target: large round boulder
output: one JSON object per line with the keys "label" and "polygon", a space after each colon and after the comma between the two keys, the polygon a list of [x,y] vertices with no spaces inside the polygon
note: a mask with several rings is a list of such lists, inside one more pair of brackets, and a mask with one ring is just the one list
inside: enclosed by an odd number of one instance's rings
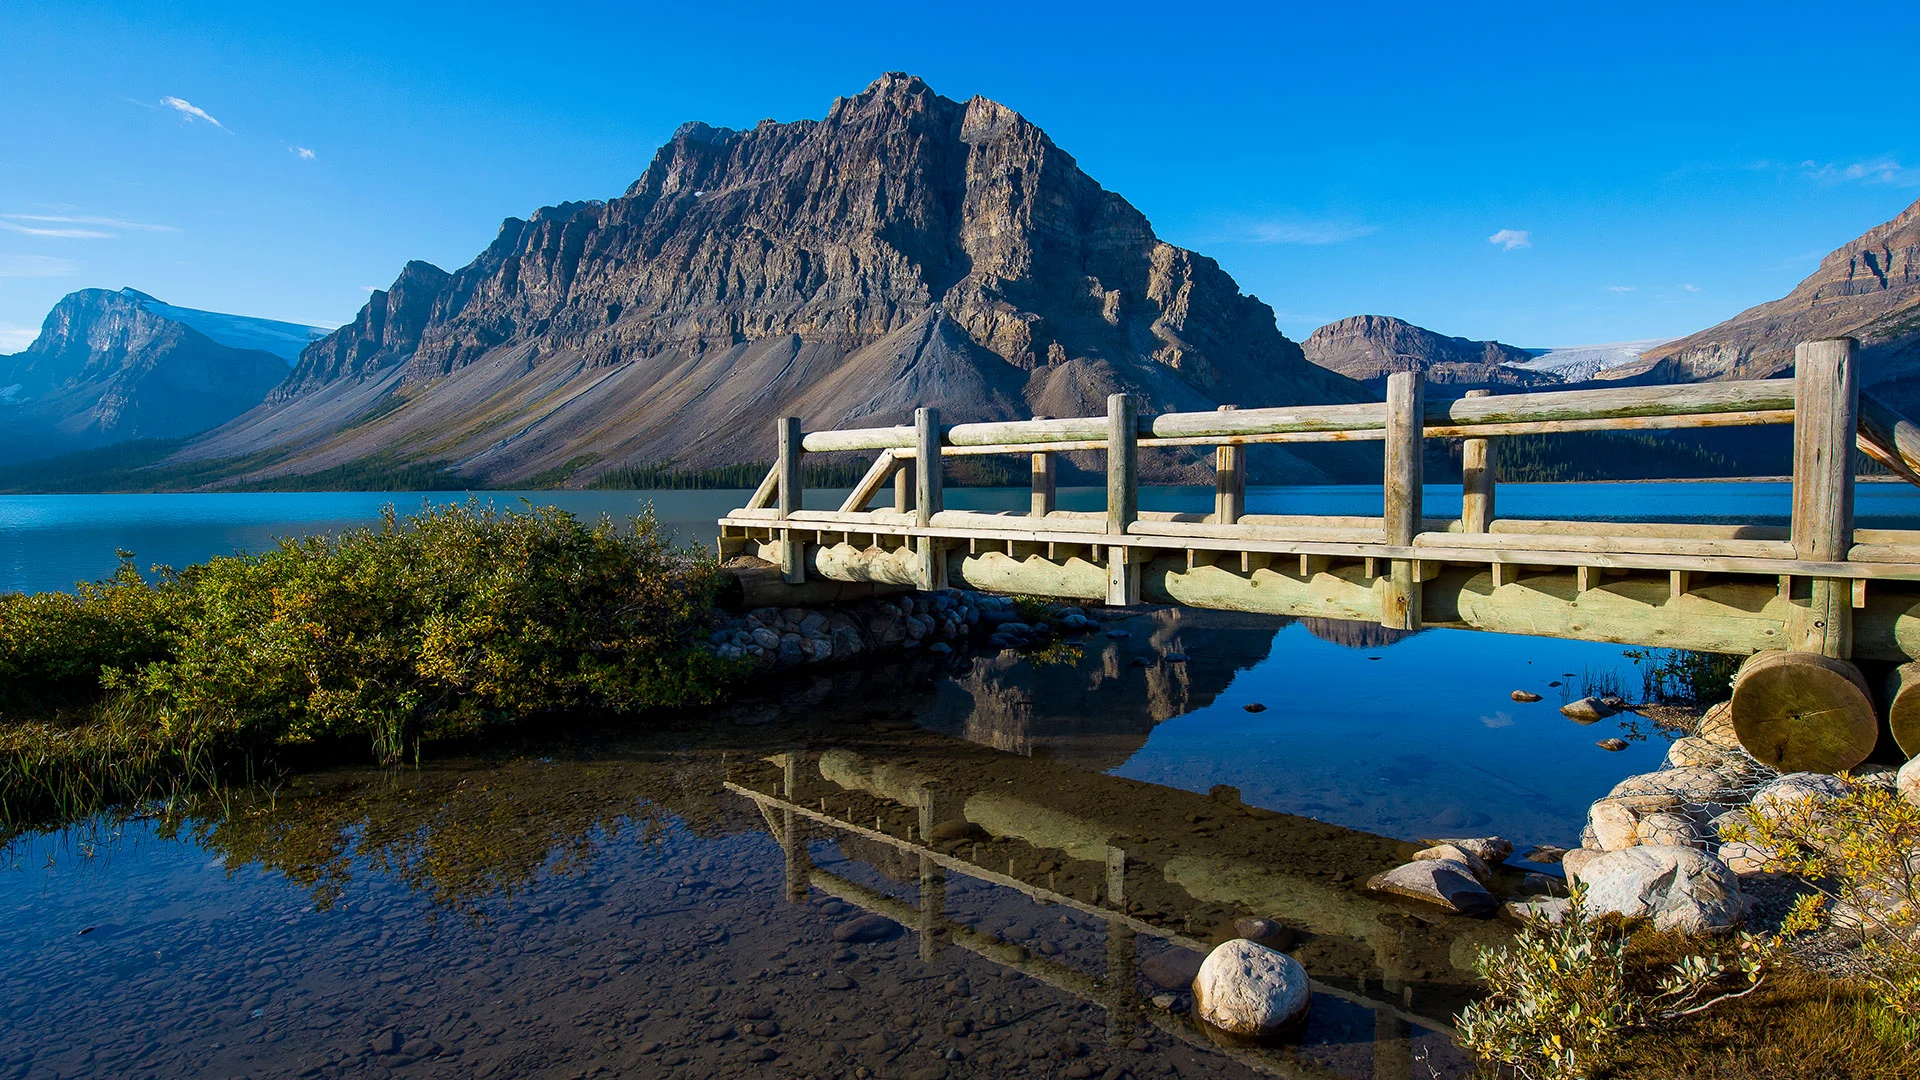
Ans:
{"label": "large round boulder", "polygon": [[1291,957],[1245,939],[1233,939],[1218,946],[1206,957],[1192,983],[1196,1014],[1207,1023],[1232,1034],[1254,1037],[1276,1034],[1305,1016],[1312,996],[1305,969]]}
{"label": "large round boulder", "polygon": [[1691,846],[1645,844],[1595,857],[1581,868],[1578,877],[1587,888],[1584,902],[1589,913],[1651,918],[1656,929],[1696,933],[1724,931],[1739,923],[1744,909],[1737,876],[1725,863]]}

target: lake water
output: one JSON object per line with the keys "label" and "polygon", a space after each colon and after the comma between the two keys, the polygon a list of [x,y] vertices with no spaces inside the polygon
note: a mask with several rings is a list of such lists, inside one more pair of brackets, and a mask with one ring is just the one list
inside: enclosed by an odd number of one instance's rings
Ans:
{"label": "lake water", "polygon": [[[759,698],[689,716],[655,732],[564,730],[430,759],[417,770],[334,769],[162,817],[134,810],[12,840],[0,865],[0,1077],[237,1075],[270,1076],[1466,1076],[1445,1027],[1470,992],[1471,949],[1502,934],[1498,926],[1375,901],[1358,886],[1431,836],[1501,833],[1517,843],[1575,845],[1585,807],[1625,774],[1655,767],[1667,737],[1633,717],[1581,727],[1555,709],[1588,684],[1615,678],[1635,697],[1639,671],[1618,646],[1438,630],[1407,636],[1355,624],[1156,609],[1082,640],[1080,655],[923,657],[788,678]],[[423,496],[313,494],[0,497],[0,586],[50,589],[110,572],[116,546],[177,565],[303,532],[358,526]],[[1183,1012],[1190,965],[1234,916],[1276,919],[1316,982],[1310,1023],[1280,1047],[1221,1045]],[[1783,484],[1503,487],[1507,515],[1783,522]],[[700,542],[741,492],[539,493],[526,496],[580,513],[629,513],[648,498],[677,535]],[[1368,513],[1378,489],[1255,489],[1253,512]],[[1920,522],[1912,488],[1870,485],[1860,491],[1863,525]],[[1149,490],[1147,508],[1204,508],[1204,490]],[[1024,491],[959,491],[950,504],[1017,507]],[[1431,513],[1457,508],[1458,490],[1432,489]],[[1094,508],[1102,493],[1074,491],[1062,504]],[[1612,734],[1630,743],[1616,754],[1594,745]]]}

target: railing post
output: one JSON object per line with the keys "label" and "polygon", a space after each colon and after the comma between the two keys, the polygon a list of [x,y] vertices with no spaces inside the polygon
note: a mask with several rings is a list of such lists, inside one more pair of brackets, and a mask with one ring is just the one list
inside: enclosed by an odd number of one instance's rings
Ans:
{"label": "railing post", "polygon": [[[1488,533],[1496,515],[1495,496],[1497,477],[1497,461],[1489,439],[1484,437],[1468,437],[1462,443],[1462,530],[1467,533]],[[1492,396],[1491,389],[1475,389],[1467,392],[1466,397],[1473,398]]]}
{"label": "railing post", "polygon": [[915,467],[913,459],[903,459],[899,463],[894,474],[894,509],[901,513],[911,512],[914,508]]}
{"label": "railing post", "polygon": [[[1216,484],[1214,517],[1217,524],[1235,525],[1244,510],[1245,472],[1246,451],[1244,445],[1226,444],[1216,448]],[[1224,412],[1236,411],[1235,405],[1220,405],[1217,411]]]}
{"label": "railing post", "polygon": [[[1107,533],[1111,536],[1124,536],[1138,515],[1138,489],[1137,406],[1132,395],[1122,393],[1109,395],[1106,467],[1107,475]],[[1116,544],[1108,548],[1109,581],[1108,604],[1130,606],[1141,602],[1141,569],[1137,556],[1130,547]]]}
{"label": "railing post", "polygon": [[[943,464],[941,455],[942,435],[937,408],[918,408],[915,413],[916,447],[916,488],[915,525],[923,529],[930,526],[932,517],[941,511],[943,500]],[[932,536],[916,537],[917,586],[925,592],[946,589],[946,569],[941,546]]]}
{"label": "railing post", "polygon": [[1031,517],[1044,517],[1055,509],[1055,474],[1054,455],[1050,452],[1036,452],[1031,455]]}
{"label": "railing post", "polygon": [[[1798,560],[1834,562],[1846,561],[1852,544],[1854,480],[1853,458],[1858,410],[1856,342],[1852,337],[1801,342],[1795,349],[1793,490],[1790,537]],[[1789,635],[1794,648],[1847,659],[1852,651],[1852,600],[1849,580],[1814,578],[1806,607],[1795,597],[1790,610]]]}
{"label": "railing post", "polygon": [[[1388,415],[1385,436],[1384,504],[1386,545],[1410,548],[1422,521],[1424,374],[1418,371],[1390,373],[1387,388]],[[1415,563],[1408,558],[1392,559],[1382,600],[1381,625],[1392,628],[1417,631],[1421,625],[1421,586],[1415,579]]]}
{"label": "railing post", "polygon": [[[778,440],[777,518],[785,522],[795,510],[802,509],[801,460],[803,452],[800,419],[796,417],[783,417],[777,422]],[[802,543],[791,528],[783,528],[780,535],[781,567],[786,581],[791,584],[801,584],[805,579]]]}

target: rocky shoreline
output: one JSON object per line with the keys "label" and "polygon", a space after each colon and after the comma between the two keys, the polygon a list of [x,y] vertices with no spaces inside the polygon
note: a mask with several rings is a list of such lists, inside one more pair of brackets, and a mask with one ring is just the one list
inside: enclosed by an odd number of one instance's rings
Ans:
{"label": "rocky shoreline", "polygon": [[1024,618],[1011,598],[956,590],[938,592],[904,594],[815,607],[759,607],[740,615],[717,614],[704,646],[723,660],[750,662],[756,671],[769,672],[893,653],[918,651],[947,656],[976,642],[992,650],[1041,646],[1063,635],[1086,633],[1100,624],[1096,615],[1078,607],[1049,604],[1044,615]]}
{"label": "rocky shoreline", "polygon": [[1752,816],[1768,819],[1813,811],[1862,787],[1885,788],[1920,806],[1920,757],[1898,769],[1869,763],[1844,776],[1778,772],[1748,755],[1734,731],[1728,703],[1712,706],[1669,750],[1660,769],[1626,777],[1591,805],[1577,849],[1535,848],[1529,860],[1560,863],[1566,880],[1534,872],[1502,898],[1495,869],[1514,849],[1500,837],[1433,841],[1409,862],[1370,879],[1369,891],[1417,900],[1469,916],[1497,911],[1513,921],[1562,919],[1569,909],[1566,884],[1584,885],[1586,912],[1650,919],[1655,929],[1718,934],[1747,922],[1776,923],[1785,908],[1771,894],[1784,891],[1768,868],[1775,854],[1747,841],[1722,841],[1723,825]]}

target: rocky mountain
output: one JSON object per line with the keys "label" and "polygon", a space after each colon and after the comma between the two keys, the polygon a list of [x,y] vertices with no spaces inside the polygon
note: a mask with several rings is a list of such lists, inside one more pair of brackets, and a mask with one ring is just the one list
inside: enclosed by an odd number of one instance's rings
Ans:
{"label": "rocky mountain", "polygon": [[[1098,184],[1029,120],[984,97],[958,103],[897,72],[832,105],[823,119],[731,129],[685,124],[620,198],[555,205],[504,223],[492,245],[457,272],[410,262],[389,290],[374,294],[354,322],[310,346],[270,402],[188,446],[185,458],[230,458],[265,450],[283,455],[260,479],[380,459],[435,463],[477,483],[496,485],[560,477],[575,485],[620,465],[709,466],[770,458],[775,417],[798,414],[809,427],[901,423],[914,405],[936,405],[950,421],[1099,414],[1110,391],[1135,391],[1155,410],[1351,401],[1365,397],[1361,386],[1312,364],[1275,326],[1271,308],[1238,288],[1213,260],[1159,240],[1142,213]],[[1276,446],[1254,471],[1304,481],[1328,474]]]}
{"label": "rocky mountain", "polygon": [[1753,307],[1720,324],[1647,351],[1639,363],[1606,372],[1603,377],[1647,376],[1659,382],[1770,377],[1791,369],[1794,345],[1811,338],[1850,335],[1860,339],[1862,385],[1880,392],[1911,412],[1920,400],[1920,316],[1920,200],[1894,217],[1827,255],[1816,270],[1785,297]]}
{"label": "rocky mountain", "polygon": [[1389,373],[1416,370],[1424,371],[1430,382],[1460,387],[1491,386],[1522,388],[1557,384],[1560,380],[1554,373],[1514,367],[1535,360],[1535,353],[1495,341],[1480,341],[1445,336],[1394,317],[1360,314],[1319,327],[1303,344],[1304,353],[1310,362],[1360,381],[1383,381]]}
{"label": "rocky mountain", "polygon": [[22,353],[0,357],[0,418],[9,437],[0,441],[0,462],[28,460],[139,438],[178,438],[207,430],[255,407],[288,373],[287,358],[268,351],[225,344],[187,322],[227,321],[217,330],[229,340],[247,338],[246,324],[257,322],[256,337],[289,325],[175,308],[134,290],[85,289],[65,296],[49,313],[37,338]]}

